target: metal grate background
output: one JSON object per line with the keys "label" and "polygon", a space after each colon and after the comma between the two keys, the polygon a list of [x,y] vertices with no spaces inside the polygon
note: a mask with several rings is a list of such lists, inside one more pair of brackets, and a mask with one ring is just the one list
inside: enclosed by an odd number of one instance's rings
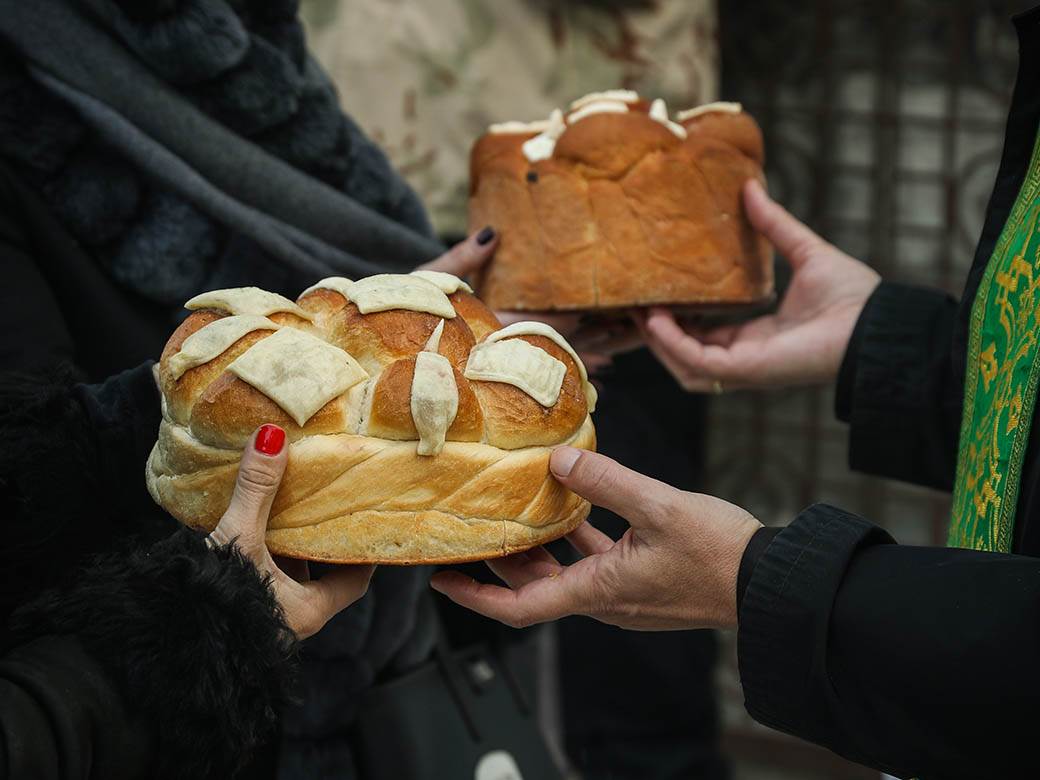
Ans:
{"label": "metal grate background", "polygon": [[[723,99],[741,101],[761,124],[766,140],[770,190],[790,210],[843,250],[870,263],[888,279],[941,287],[957,296],[969,266],[1002,149],[1004,123],[1017,63],[1017,42],[1009,17],[1035,3],[1009,0],[719,0]],[[847,470],[847,431],[834,418],[830,389],[725,396],[712,403],[709,427],[709,489],[748,508],[766,523],[786,524],[799,509],[817,500],[834,503],[888,527],[902,543],[942,543],[949,504],[946,495],[855,474]],[[742,707],[732,646],[721,674],[724,714],[731,733],[752,727]]]}
{"label": "metal grate background", "polygon": [[[942,287],[957,295],[970,262],[1001,151],[1005,116],[1017,61],[1016,40],[1008,18],[1031,3],[1006,0],[890,0],[883,2],[828,0],[721,0],[720,5],[723,98],[742,101],[762,125],[767,144],[767,172],[772,194],[826,238],[894,280]],[[832,501],[892,528],[904,541],[925,542],[942,540],[948,504],[944,496],[853,474],[847,470],[845,428],[834,421],[829,389],[763,395],[737,394],[714,403],[710,434],[710,479],[713,489],[754,509],[767,522],[783,523],[806,504],[819,500]]]}

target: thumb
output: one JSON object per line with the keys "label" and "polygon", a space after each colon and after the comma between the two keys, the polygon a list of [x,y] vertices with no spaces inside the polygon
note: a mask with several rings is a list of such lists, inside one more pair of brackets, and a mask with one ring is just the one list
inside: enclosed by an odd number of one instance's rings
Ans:
{"label": "thumb", "polygon": [[243,453],[231,501],[213,534],[220,540],[227,541],[237,538],[244,553],[251,555],[262,546],[271,506],[285,470],[288,457],[284,430],[274,425],[263,425],[255,432],[250,444]]}
{"label": "thumb", "polygon": [[498,236],[495,230],[490,226],[485,226],[483,229],[457,244],[444,254],[437,258],[419,267],[420,270],[440,271],[463,277],[481,268],[492,256],[498,243]]}
{"label": "thumb", "polygon": [[804,264],[813,250],[825,243],[819,236],[803,223],[798,220],[768,195],[760,182],[751,178],[745,183],[743,191],[744,203],[749,219],[756,230],[768,239],[796,270]]}
{"label": "thumb", "polygon": [[564,486],[598,506],[605,508],[626,519],[633,527],[654,527],[666,518],[679,491],[664,483],[636,472],[603,455],[570,447],[559,447],[551,454],[550,467],[553,474]]}

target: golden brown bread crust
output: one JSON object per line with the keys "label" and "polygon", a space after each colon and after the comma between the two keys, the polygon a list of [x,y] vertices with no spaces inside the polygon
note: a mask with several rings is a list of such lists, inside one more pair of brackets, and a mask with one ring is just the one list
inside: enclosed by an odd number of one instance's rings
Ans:
{"label": "golden brown bread crust", "polygon": [[[391,364],[380,374],[372,392],[371,408],[363,427],[366,435],[381,438],[399,440],[418,440],[418,433],[413,420],[410,405],[416,357],[410,357]],[[446,433],[446,441],[481,441],[484,432],[483,412],[471,385],[458,369],[453,369],[459,396],[456,417]]]}
{"label": "golden brown bread crust", "polygon": [[[548,472],[551,447],[531,447],[510,451],[479,443],[449,442],[435,459],[416,455],[414,443],[345,434],[306,437],[290,444],[289,464],[270,517],[266,539],[272,552],[292,557],[343,563],[411,564],[464,562],[502,556],[559,538],[579,525],[589,513],[589,503],[563,488]],[[151,495],[183,523],[212,531],[230,500],[238,465],[238,452],[204,447],[165,420],[145,475]],[[586,449],[595,449],[595,433],[589,418],[567,443]]]}
{"label": "golden brown bread crust", "polygon": [[177,328],[165,347],[159,362],[159,382],[168,412],[172,419],[182,424],[188,424],[194,405],[207,387],[219,377],[230,363],[256,343],[270,335],[270,331],[252,331],[244,336],[213,360],[188,370],[176,380],[169,369],[169,358],[179,351],[185,339],[212,322],[227,316],[224,312],[201,310],[192,314]]}
{"label": "golden brown bread crust", "polygon": [[233,361],[278,331],[253,329],[215,357],[175,378],[169,363],[188,337],[230,313],[216,310],[194,311],[172,335],[162,355],[157,373],[164,400],[163,421],[147,467],[146,479],[151,495],[177,518],[199,528],[213,528],[230,501],[242,449],[258,426],[269,421],[286,429],[290,463],[274,503],[266,540],[273,552],[313,560],[407,564],[475,560],[506,554],[554,539],[573,529],[589,512],[589,504],[565,489],[549,475],[548,460],[553,446],[565,443],[592,449],[596,443],[581,372],[567,351],[543,335],[516,335],[562,362],[566,370],[557,402],[545,408],[523,390],[501,382],[468,380],[464,375],[470,348],[502,325],[478,298],[460,289],[448,297],[458,316],[445,320],[437,351],[451,363],[458,395],[458,410],[446,433],[444,450],[432,457],[417,455],[417,433],[411,406],[416,357],[442,319],[427,313],[398,309],[364,315],[339,292],[321,288],[302,296],[298,304],[314,318],[310,321],[284,311],[268,316],[274,323],[306,331],[349,352],[371,375],[328,401],[300,426],[275,400],[227,369]]}
{"label": "golden brown bread crust", "polygon": [[303,427],[299,426],[277,403],[230,372],[225,371],[214,380],[198,398],[192,410],[189,427],[192,434],[199,442],[216,447],[239,449],[246,446],[252,433],[262,424],[271,423],[282,427],[290,441],[309,435],[336,433],[348,429],[350,425],[350,391],[327,403],[312,416]]}
{"label": "golden brown bread crust", "polygon": [[479,298],[472,294],[460,289],[448,297],[460,317],[464,319],[469,327],[474,338],[478,342],[484,339],[486,335],[503,327],[493,311],[486,306]]}
{"label": "golden brown bread crust", "polygon": [[773,292],[772,247],[752,229],[744,213],[740,193],[747,178],[762,180],[763,140],[757,124],[747,113],[710,112],[685,120],[686,140],[646,114],[648,104],[642,101],[625,113],[597,113],[569,126],[557,140],[551,158],[530,164],[521,147],[533,134],[487,134],[476,141],[471,157],[470,225],[474,228],[493,223],[502,237],[495,256],[478,281],[480,296],[493,309],[534,310],[575,310],[663,304],[733,304],[766,301]]}
{"label": "golden brown bread crust", "polygon": [[541,348],[568,367],[557,403],[552,408],[545,408],[517,387],[499,382],[478,382],[471,385],[486,415],[485,424],[487,444],[505,449],[536,445],[549,446],[566,440],[575,433],[587,417],[588,412],[583,383],[576,367],[569,354],[544,336],[522,336],[521,339]]}
{"label": "golden brown bread crust", "polygon": [[[327,334],[329,342],[348,352],[370,373],[375,373],[389,363],[421,351],[442,318],[432,314],[398,309],[363,315],[355,305],[337,292],[321,289],[301,298],[300,305],[305,308],[318,296],[325,299],[320,320]],[[464,367],[470,349],[476,341],[464,318],[458,317],[446,319],[438,351],[457,367]],[[330,304],[329,299],[333,296],[339,300]]]}
{"label": "golden brown bread crust", "polygon": [[687,143],[706,136],[735,147],[761,168],[764,164],[764,145],[761,130],[753,118],[747,113],[710,112],[690,119],[682,123],[688,134]]}

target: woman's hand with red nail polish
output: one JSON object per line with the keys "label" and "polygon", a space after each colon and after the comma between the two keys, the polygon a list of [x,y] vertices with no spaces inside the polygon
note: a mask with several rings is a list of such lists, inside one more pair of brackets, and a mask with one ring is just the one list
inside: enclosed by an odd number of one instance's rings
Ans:
{"label": "woman's hand with red nail polish", "polygon": [[235,544],[246,558],[252,561],[262,575],[269,578],[271,587],[289,626],[300,639],[305,638],[319,631],[332,616],[365,595],[373,570],[373,566],[343,566],[316,580],[310,580],[306,561],[287,561],[284,569],[275,562],[266,546],[265,535],[272,504],[284,473],[288,458],[284,430],[274,425],[263,425],[256,431],[250,444],[243,453],[231,502],[210,537],[211,543],[219,545]]}

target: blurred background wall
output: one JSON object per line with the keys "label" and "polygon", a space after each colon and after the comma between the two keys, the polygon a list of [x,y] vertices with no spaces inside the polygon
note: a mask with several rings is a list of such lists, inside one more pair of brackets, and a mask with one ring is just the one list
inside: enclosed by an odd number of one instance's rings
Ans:
{"label": "blurred background wall", "polygon": [[340,86],[345,107],[382,146],[422,196],[439,232],[455,236],[465,232],[469,147],[490,123],[516,119],[524,121],[547,117],[552,110],[589,91],[618,86],[651,92],[680,107],[715,99],[718,73],[714,0],[680,0],[676,2],[505,0],[310,0],[303,2],[310,46]]}
{"label": "blurred background wall", "polygon": [[[770,189],[786,206],[831,241],[894,280],[940,287],[958,296],[972,257],[1002,149],[1004,122],[1017,64],[1017,41],[1008,18],[1036,3],[1010,0],[719,0],[722,96],[742,101],[762,125],[766,141]],[[732,395],[714,401],[709,413],[708,480],[715,492],[748,508],[767,523],[783,524],[800,508],[816,500],[837,504],[887,526],[902,543],[943,543],[949,502],[945,495],[859,475],[848,471],[846,429],[834,420],[831,391],[794,391],[765,395]],[[731,636],[722,636],[729,645],[719,677],[729,740],[740,745],[743,756],[812,758],[794,745],[780,746],[752,723],[742,709]],[[823,776],[860,776],[825,768]]]}
{"label": "blurred background wall", "polygon": [[[714,99],[739,100],[760,121],[766,138],[770,189],[791,210],[830,240],[895,280],[943,287],[957,296],[971,258],[1001,151],[1003,127],[1018,56],[1009,16],[1034,4],[1018,0],[631,0],[304,0],[312,47],[340,85],[344,106],[382,145],[424,198],[440,233],[450,237],[464,232],[469,143],[492,121],[538,118],[586,91],[623,86],[664,97],[674,109]],[[834,421],[830,391],[791,391],[767,395],[735,394],[712,400],[708,417],[708,489],[743,505],[767,523],[784,523],[813,500],[831,502],[880,522],[906,543],[941,543],[948,509],[946,496],[854,474],[846,468],[847,432]],[[878,776],[755,726],[743,712],[732,635],[725,635],[719,677],[726,745],[737,778],[857,778]]]}

